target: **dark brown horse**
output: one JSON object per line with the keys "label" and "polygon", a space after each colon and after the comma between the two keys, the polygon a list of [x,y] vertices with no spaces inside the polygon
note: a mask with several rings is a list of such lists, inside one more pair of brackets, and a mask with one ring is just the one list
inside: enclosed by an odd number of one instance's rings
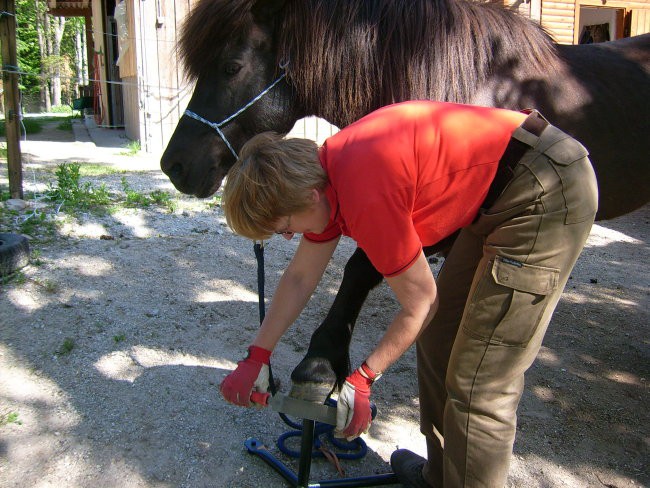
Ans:
{"label": "dark brown horse", "polygon": [[[559,46],[536,24],[497,4],[458,0],[258,0],[202,0],[185,23],[179,48],[189,76],[197,82],[186,116],[182,117],[160,163],[164,171],[180,191],[202,197],[215,193],[235,159],[236,151],[254,134],[268,130],[287,132],[302,116],[317,115],[342,128],[380,106],[409,99],[433,99],[517,109],[537,107],[550,121],[587,145],[599,179],[600,201],[598,219],[612,218],[638,208],[650,199],[650,34],[608,43],[579,46]],[[326,390],[346,376],[349,365],[347,348],[358,312],[370,289],[382,280],[359,248],[347,264],[341,287],[329,314],[313,336],[308,353],[291,375],[295,385],[324,384]],[[428,252],[444,248],[445,242]]]}

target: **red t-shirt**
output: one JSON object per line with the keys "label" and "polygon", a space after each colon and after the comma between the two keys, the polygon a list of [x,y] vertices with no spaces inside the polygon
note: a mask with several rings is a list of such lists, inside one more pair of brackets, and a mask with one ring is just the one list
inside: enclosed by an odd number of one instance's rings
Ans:
{"label": "red t-shirt", "polygon": [[381,274],[388,277],[401,273],[414,263],[423,247],[432,245],[472,222],[485,198],[512,133],[526,118],[526,114],[500,109],[427,101],[413,101],[386,106],[360,119],[326,140],[319,153],[320,162],[328,174],[329,184],[325,192],[331,206],[330,224],[321,234],[304,234],[309,241],[324,242],[343,234],[352,237],[365,252],[372,263]]}

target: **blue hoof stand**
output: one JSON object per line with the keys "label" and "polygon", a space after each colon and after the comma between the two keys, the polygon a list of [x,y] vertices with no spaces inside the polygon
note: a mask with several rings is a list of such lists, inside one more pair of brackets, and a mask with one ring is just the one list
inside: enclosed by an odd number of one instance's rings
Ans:
{"label": "blue hoof stand", "polygon": [[[361,477],[322,480],[315,483],[309,483],[311,464],[313,456],[323,456],[319,448],[322,444],[320,437],[325,434],[328,440],[337,448],[348,452],[337,452],[336,455],[341,459],[361,459],[367,454],[367,447],[364,441],[358,437],[351,442],[338,439],[333,436],[334,427],[307,419],[302,419],[302,427],[298,424],[283,416],[285,422],[296,430],[287,432],[279,437],[277,443],[279,449],[284,453],[290,456],[299,458],[298,474],[294,472],[272,454],[262,442],[255,438],[246,439],[245,446],[250,454],[257,455],[274,469],[288,481],[292,487],[365,487],[386,485],[398,483],[397,476],[393,473]],[[289,437],[301,436],[301,446],[299,452],[287,448],[284,443]],[[377,410],[373,403],[372,407],[372,417],[374,420]],[[327,400],[335,404],[334,400]]]}

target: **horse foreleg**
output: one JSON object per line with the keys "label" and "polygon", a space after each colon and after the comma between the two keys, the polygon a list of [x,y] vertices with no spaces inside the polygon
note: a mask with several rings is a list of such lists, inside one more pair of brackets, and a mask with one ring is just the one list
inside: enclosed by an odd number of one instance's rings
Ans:
{"label": "horse foreleg", "polygon": [[[383,277],[373,266],[362,249],[357,248],[345,266],[342,282],[334,302],[327,316],[312,336],[307,353],[291,374],[292,383],[291,396],[317,402],[323,402],[336,386],[340,387],[350,371],[349,347],[354,326],[362,306],[370,291],[382,281]],[[457,236],[457,232],[434,245],[423,249],[425,255],[440,254],[445,256]]]}
{"label": "horse foreleg", "polygon": [[330,311],[322,323],[313,334],[305,357],[296,367],[291,374],[292,384],[291,396],[308,400],[323,402],[336,386],[342,384],[350,369],[349,346],[354,326],[362,306],[370,291],[382,281],[383,277],[370,262],[363,250],[357,248],[345,266],[342,282]]}

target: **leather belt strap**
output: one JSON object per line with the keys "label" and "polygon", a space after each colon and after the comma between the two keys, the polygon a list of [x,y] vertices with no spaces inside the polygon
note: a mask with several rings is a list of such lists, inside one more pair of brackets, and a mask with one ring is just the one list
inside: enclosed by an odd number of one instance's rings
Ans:
{"label": "leather belt strap", "polygon": [[[499,162],[499,166],[482,207],[487,208],[491,207],[496,200],[501,194],[514,175],[514,169],[521,159],[526,151],[534,147],[542,133],[549,124],[541,115],[538,111],[532,110],[521,126],[517,129],[511,138],[502,157]],[[528,137],[518,137],[517,133],[522,130],[529,133]]]}

